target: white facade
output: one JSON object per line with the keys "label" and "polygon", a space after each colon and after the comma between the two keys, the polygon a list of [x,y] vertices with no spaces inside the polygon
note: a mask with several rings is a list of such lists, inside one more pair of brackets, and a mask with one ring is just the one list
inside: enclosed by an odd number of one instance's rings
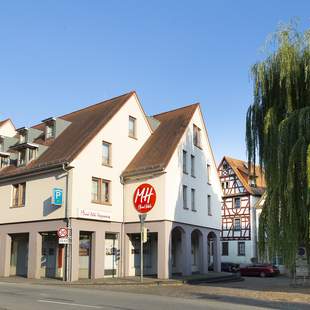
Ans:
{"label": "white facade", "polygon": [[[159,278],[168,278],[175,269],[186,275],[195,272],[207,273],[210,262],[214,261],[215,269],[219,268],[219,246],[221,213],[220,209],[221,189],[216,167],[200,108],[197,107],[167,165],[161,173],[137,175],[124,180],[121,174],[148,140],[156,129],[152,128],[135,93],[126,102],[80,151],[72,161],[57,168],[46,170],[42,169],[0,179],[0,253],[0,276],[16,275],[21,268],[20,274],[35,278],[49,274],[65,277],[74,281],[80,277],[99,278],[113,274],[120,276],[137,275],[139,266],[138,237],[140,230],[138,214],[133,205],[133,195],[136,188],[143,183],[151,184],[156,191],[157,199],[154,207],[147,216],[146,226],[150,231],[145,256],[146,264],[145,274],[157,274]],[[93,203],[92,198],[92,178],[105,180],[110,182],[109,202],[105,203]],[[66,258],[62,247],[57,245],[56,230],[61,227],[68,227],[72,232],[72,245],[67,247],[68,261],[60,263],[59,256]],[[177,250],[184,258],[178,268],[172,266],[172,243],[173,234],[177,229],[182,232],[182,247]],[[26,183],[25,201],[23,206],[12,207],[13,185]],[[63,189],[63,205],[59,207],[52,205],[52,193],[55,188]],[[11,264],[14,257],[20,255],[18,248],[27,248],[27,262],[23,262],[22,267]],[[104,165],[102,161],[102,142],[110,143],[110,165]],[[201,128],[201,147],[193,145],[193,125]],[[136,136],[131,138],[128,134],[128,117],[135,118]],[[188,209],[184,209],[182,188],[185,184],[188,189],[187,201]],[[187,152],[188,175],[183,172],[183,151]],[[195,190],[194,210],[192,210],[191,190]],[[195,164],[195,174],[191,175],[191,162]],[[214,242],[214,248],[211,254],[210,242]],[[14,133],[7,131],[3,132],[12,137]],[[12,243],[15,252],[10,254]],[[70,128],[70,122],[66,120],[66,126]],[[44,267],[42,263],[42,253],[44,253]],[[66,271],[65,265],[69,266]]]}

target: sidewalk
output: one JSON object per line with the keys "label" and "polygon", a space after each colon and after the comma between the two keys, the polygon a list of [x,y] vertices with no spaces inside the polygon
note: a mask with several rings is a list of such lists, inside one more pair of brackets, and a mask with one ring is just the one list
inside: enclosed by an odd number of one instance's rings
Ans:
{"label": "sidewalk", "polygon": [[116,278],[105,278],[93,280],[88,279],[84,279],[70,283],[65,282],[60,279],[51,279],[47,278],[35,279],[31,279],[20,277],[12,277],[0,278],[0,282],[11,283],[23,283],[43,285],[53,285],[76,286],[74,285],[83,286],[92,286],[90,285],[98,286],[105,285],[110,286],[119,285],[123,286],[124,285],[128,286],[133,285],[163,286],[168,285],[174,285],[172,286],[187,284],[212,283],[235,281],[241,280],[239,276],[228,273],[221,273],[211,272],[205,275],[195,275],[184,277],[181,276],[166,280],[158,279],[154,277],[144,277],[142,284],[139,276],[134,277]]}

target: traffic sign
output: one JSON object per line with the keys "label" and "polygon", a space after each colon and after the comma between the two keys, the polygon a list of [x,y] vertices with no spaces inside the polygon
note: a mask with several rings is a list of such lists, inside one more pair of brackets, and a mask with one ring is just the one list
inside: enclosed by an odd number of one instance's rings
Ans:
{"label": "traffic sign", "polygon": [[52,204],[56,206],[61,206],[63,203],[63,190],[58,188],[54,188],[53,191],[53,197]]}
{"label": "traffic sign", "polygon": [[154,206],[156,201],[156,193],[154,188],[151,184],[144,183],[137,187],[134,193],[134,195],[133,200],[135,209],[140,213],[146,213],[150,211]]}
{"label": "traffic sign", "polygon": [[68,229],[66,228],[59,228],[57,232],[58,237],[60,238],[64,238],[68,237]]}
{"label": "traffic sign", "polygon": [[65,238],[59,238],[58,240],[59,244],[69,244],[70,242],[69,238],[67,237]]}

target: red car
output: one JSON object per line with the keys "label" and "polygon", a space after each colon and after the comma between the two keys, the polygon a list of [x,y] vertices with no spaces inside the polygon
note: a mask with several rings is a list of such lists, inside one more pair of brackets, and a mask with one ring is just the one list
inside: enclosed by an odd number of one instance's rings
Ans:
{"label": "red car", "polygon": [[274,276],[279,275],[279,269],[275,266],[267,264],[252,264],[254,265],[249,265],[244,267],[240,267],[240,274],[243,276],[261,276],[259,277]]}

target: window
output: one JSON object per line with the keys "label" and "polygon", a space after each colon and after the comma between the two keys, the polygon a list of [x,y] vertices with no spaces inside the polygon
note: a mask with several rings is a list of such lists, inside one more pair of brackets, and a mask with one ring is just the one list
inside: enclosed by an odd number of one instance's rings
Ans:
{"label": "window", "polygon": [[207,203],[208,211],[208,215],[211,216],[212,214],[211,198],[211,195],[208,195],[207,198]]}
{"label": "window", "polygon": [[191,189],[191,209],[192,211],[196,211],[195,198],[195,189]]}
{"label": "window", "polygon": [[198,147],[201,148],[201,129],[195,125],[193,125],[193,144]]}
{"label": "window", "polygon": [[211,165],[209,164],[207,164],[207,172],[208,184],[211,184]]}
{"label": "window", "polygon": [[22,166],[26,164],[26,157],[27,149],[24,149],[20,151],[19,154],[19,166]]}
{"label": "window", "polygon": [[97,178],[92,178],[92,191],[91,198],[93,203],[105,204],[109,204],[111,202],[110,195],[110,181]]}
{"label": "window", "polygon": [[19,143],[21,143],[21,144],[26,142],[26,133],[20,133],[19,139]]}
{"label": "window", "polygon": [[234,230],[240,230],[241,228],[241,226],[240,219],[235,219],[234,222]]}
{"label": "window", "polygon": [[185,185],[183,185],[183,207],[184,209],[188,209],[187,200],[187,186]]}
{"label": "window", "polygon": [[37,150],[38,149],[29,149],[29,161],[31,161],[36,158]]}
{"label": "window", "polygon": [[195,177],[195,156],[193,155],[191,155],[191,176],[194,177]]}
{"label": "window", "polygon": [[55,125],[53,124],[48,124],[47,126],[46,124],[46,128],[45,137],[47,139],[54,138],[55,136]]}
{"label": "window", "polygon": [[238,242],[238,256],[245,256],[245,242]]}
{"label": "window", "polygon": [[12,185],[13,189],[12,194],[12,207],[23,207],[25,204],[26,185],[26,184],[27,183],[22,183],[20,184],[16,184]]}
{"label": "window", "polygon": [[241,202],[240,198],[239,197],[235,197],[237,198],[234,198],[234,207],[236,208],[240,208]]}
{"label": "window", "polygon": [[4,142],[1,138],[0,141],[0,152],[4,152]]}
{"label": "window", "polygon": [[111,164],[111,144],[107,142],[104,142],[103,140],[102,145],[102,163],[103,165],[107,165],[110,166]]}
{"label": "window", "polygon": [[183,150],[183,173],[186,173],[187,175],[187,151]]}
{"label": "window", "polygon": [[227,242],[222,242],[222,256],[228,256],[229,254],[229,243]]}
{"label": "window", "polygon": [[136,138],[136,118],[135,118],[131,116],[129,116],[129,137],[134,138]]}
{"label": "window", "polygon": [[228,168],[228,166],[226,162],[224,163],[223,164],[223,170],[227,170]]}
{"label": "window", "polygon": [[7,156],[0,156],[0,169],[5,167],[9,165],[10,161],[10,158]]}

